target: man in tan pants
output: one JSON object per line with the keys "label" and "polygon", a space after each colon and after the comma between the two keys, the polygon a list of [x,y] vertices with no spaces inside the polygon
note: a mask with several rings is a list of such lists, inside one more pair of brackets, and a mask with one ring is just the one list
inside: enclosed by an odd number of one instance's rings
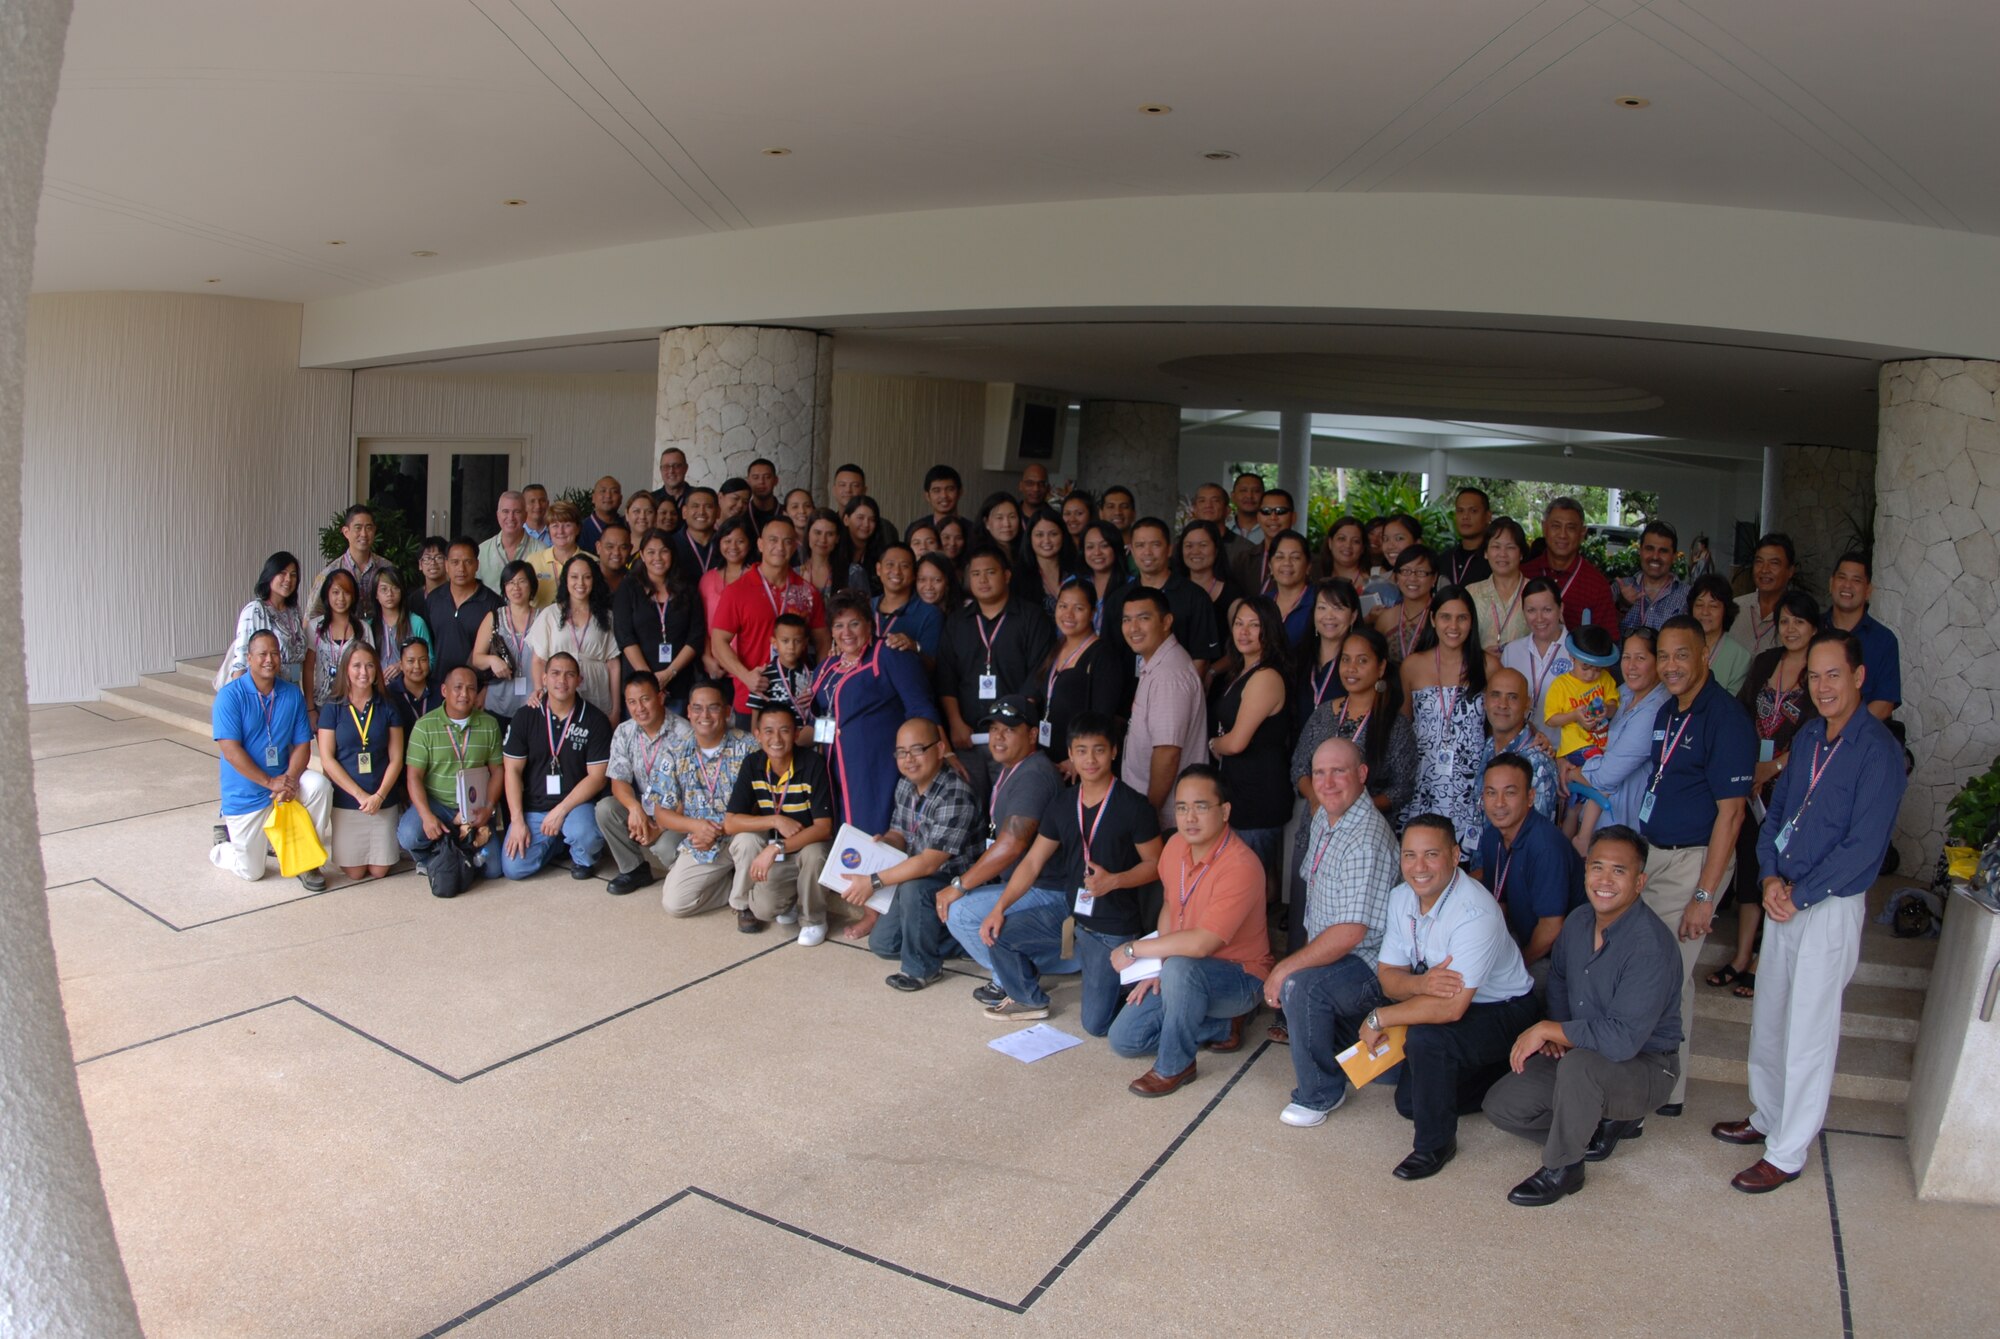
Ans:
{"label": "man in tan pants", "polygon": [[1660,678],[1672,698],[1662,703],[1653,726],[1649,786],[1638,808],[1641,830],[1649,845],[1643,901],[1679,937],[1682,965],[1680,1069],[1669,1101],[1658,1110],[1661,1115],[1680,1116],[1685,1098],[1694,999],[1693,970],[1715,914],[1715,898],[1733,876],[1735,848],[1757,759],[1757,733],[1746,711],[1709,675],[1705,632],[1691,616],[1669,618],[1657,634]]}
{"label": "man in tan pants", "polygon": [[762,932],[768,922],[798,920],[800,946],[814,946],[825,940],[829,898],[818,882],[834,830],[831,778],[818,752],[794,750],[796,721],[788,704],[763,705],[755,715],[755,734],[762,751],[749,754],[741,767],[723,821],[734,871],[729,899],[744,933]]}

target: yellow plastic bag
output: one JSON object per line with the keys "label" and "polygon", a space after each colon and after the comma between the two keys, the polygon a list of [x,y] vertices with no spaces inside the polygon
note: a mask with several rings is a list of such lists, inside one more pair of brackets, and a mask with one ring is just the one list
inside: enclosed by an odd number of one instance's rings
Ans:
{"label": "yellow plastic bag", "polygon": [[1976,873],[1980,855],[1979,849],[1971,847],[1948,845],[1945,849],[1948,877],[1952,879],[1969,882]]}
{"label": "yellow plastic bag", "polygon": [[264,831],[270,846],[278,858],[282,876],[295,877],[323,866],[328,859],[328,854],[319,840],[309,814],[300,802],[292,800],[275,804],[265,822]]}

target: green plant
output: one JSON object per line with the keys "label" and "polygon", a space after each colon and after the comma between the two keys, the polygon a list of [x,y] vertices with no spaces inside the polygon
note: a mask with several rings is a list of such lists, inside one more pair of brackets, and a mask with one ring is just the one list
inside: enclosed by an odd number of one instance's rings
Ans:
{"label": "green plant", "polygon": [[589,487],[575,486],[562,491],[556,500],[566,502],[576,508],[580,517],[586,518],[593,514],[595,507],[593,489]]}
{"label": "green plant", "polygon": [[1969,780],[1947,806],[1949,817],[1947,836],[1951,844],[1977,848],[1982,847],[2000,815],[2000,758],[1984,773]]}
{"label": "green plant", "polygon": [[[377,529],[374,551],[388,560],[406,580],[416,572],[416,561],[422,537],[412,532],[401,509],[385,502],[370,498],[368,505],[372,508]],[[344,509],[333,514],[318,533],[321,562],[330,564],[346,550],[347,542],[342,532],[346,517]],[[310,573],[304,579],[311,580]]]}
{"label": "green plant", "polygon": [[1423,525],[1423,542],[1435,550],[1456,543],[1456,524],[1453,507],[1446,501],[1424,502],[1416,477],[1409,475],[1368,476],[1358,472],[1350,472],[1344,509],[1331,486],[1323,492],[1315,487],[1315,504],[1324,499],[1329,509],[1325,524],[1316,528],[1319,534],[1342,513],[1353,515],[1365,522],[1405,512]]}

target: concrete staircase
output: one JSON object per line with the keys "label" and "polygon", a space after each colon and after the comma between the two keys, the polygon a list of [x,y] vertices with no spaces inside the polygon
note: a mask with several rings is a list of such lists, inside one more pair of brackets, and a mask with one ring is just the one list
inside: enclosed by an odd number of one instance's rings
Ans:
{"label": "concrete staircase", "polygon": [[100,690],[99,701],[193,732],[205,738],[212,737],[211,707],[214,699],[213,678],[221,659],[220,654],[181,661],[169,672],[143,676],[135,686]]}
{"label": "concrete staircase", "polygon": [[[1874,919],[1894,892],[1911,884],[1903,879],[1883,879],[1868,894],[1869,922],[1865,925],[1860,960],[1843,999],[1842,1035],[1833,1096],[1902,1106],[1907,1099],[1917,1036],[1937,940],[1896,938]],[[1696,1022],[1689,1062],[1689,1077],[1748,1085],[1747,1059],[1752,1002],[1706,984],[1706,975],[1728,962],[1734,949],[1736,921],[1733,912],[1723,914],[1701,956],[1694,989]]]}

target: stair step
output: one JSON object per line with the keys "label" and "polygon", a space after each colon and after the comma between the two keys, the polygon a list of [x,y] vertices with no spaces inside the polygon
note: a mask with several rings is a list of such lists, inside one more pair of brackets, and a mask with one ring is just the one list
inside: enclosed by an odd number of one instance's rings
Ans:
{"label": "stair step", "polygon": [[[1837,1097],[1902,1104],[1907,1101],[1915,1047],[1909,1043],[1871,1038],[1845,1037],[1841,1044],[1831,1093]],[[1748,1086],[1748,1024],[1706,1018],[1695,1026],[1688,1068],[1689,1077]]]}
{"label": "stair step", "polygon": [[142,684],[134,687],[107,689],[100,691],[99,700],[139,715],[145,716],[189,731],[205,738],[211,737],[212,717],[210,710],[183,697],[167,694]]}
{"label": "stair step", "polygon": [[193,673],[212,680],[215,671],[219,668],[224,653],[217,653],[206,656],[187,658],[176,662],[176,669]]}
{"label": "stair step", "polygon": [[[1850,984],[1843,998],[1842,1037],[1886,1040],[1913,1044],[1917,1040],[1924,1001],[1923,991],[1874,985]],[[1735,996],[1730,989],[1710,987],[1698,977],[1695,1008],[1696,1017],[1750,1025],[1754,1001]]]}
{"label": "stair step", "polygon": [[142,675],[139,687],[164,696],[178,698],[205,710],[213,703],[216,695],[210,681],[177,671],[167,673]]}

